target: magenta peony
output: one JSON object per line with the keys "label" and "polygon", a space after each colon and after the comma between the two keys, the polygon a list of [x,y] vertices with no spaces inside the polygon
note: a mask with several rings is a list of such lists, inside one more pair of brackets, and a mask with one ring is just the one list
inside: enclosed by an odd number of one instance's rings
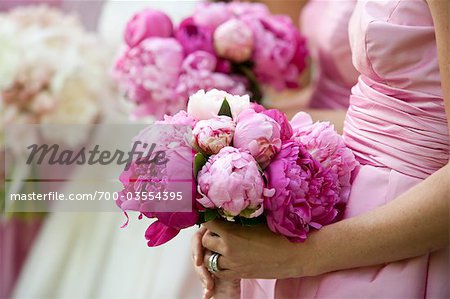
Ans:
{"label": "magenta peony", "polygon": [[173,27],[172,23],[170,19],[167,15],[160,11],[151,9],[146,9],[135,14],[132,18],[127,24],[125,30],[124,38],[126,42],[129,47],[134,47],[142,41],[147,38],[152,37],[171,37],[173,33]]}
{"label": "magenta peony", "polygon": [[233,139],[234,132],[235,128],[235,124],[231,118],[226,116],[217,116],[219,117],[198,121],[193,130],[193,139],[194,147],[198,149],[203,153],[207,155],[211,155],[216,154],[223,148],[230,145]]}
{"label": "magenta peony", "polygon": [[238,63],[249,60],[252,54],[253,48],[253,34],[249,27],[243,22],[237,19],[230,19],[230,20],[220,25],[214,32],[214,43],[218,56],[225,58]]}
{"label": "magenta peony", "polygon": [[227,100],[230,106],[233,119],[236,119],[240,113],[248,108],[250,104],[250,100],[248,95],[241,96],[233,95],[221,90],[214,89],[207,92],[201,90],[190,96],[187,108],[187,113],[198,120],[203,120],[212,118],[217,116],[220,109],[225,98]]}
{"label": "magenta peony", "polygon": [[328,122],[320,122],[314,123],[309,115],[302,111],[294,116],[291,122],[294,129],[294,139],[299,140],[317,161],[319,161],[323,167],[329,169],[334,172],[338,179],[339,183],[341,201],[345,203],[348,199],[350,194],[352,174],[359,164],[358,164],[353,153],[345,144],[341,136],[337,133],[332,125]]}
{"label": "magenta peony", "polygon": [[175,39],[169,38],[151,38],[143,41],[135,47],[126,49],[116,63],[114,70],[114,75],[128,98],[135,102],[139,106],[135,112],[136,116],[147,115],[154,115],[159,118],[165,113],[172,114],[176,113],[184,107],[186,99],[175,91],[183,59],[183,50],[181,46]]}
{"label": "magenta peony", "polygon": [[270,117],[261,113],[256,113],[253,109],[248,109],[241,113],[236,120],[237,125],[236,126],[233,144],[236,148],[243,150],[248,150],[260,165],[263,169],[268,165],[275,154],[279,151],[281,146],[280,131],[280,125]]}
{"label": "magenta peony", "polygon": [[[128,224],[128,218],[127,211],[136,211],[140,212],[140,220],[144,215],[148,218],[157,218],[157,220],[150,225],[146,231],[145,236],[150,247],[157,246],[165,243],[177,235],[180,230],[195,225],[198,221],[198,213],[196,207],[196,186],[192,171],[192,162],[193,154],[192,149],[186,146],[182,146],[171,149],[167,149],[167,145],[164,145],[169,161],[165,166],[159,166],[144,163],[140,164],[135,162],[131,164],[129,169],[123,171],[119,178],[124,188],[119,194],[116,204],[122,209],[127,217],[127,221],[124,226]],[[191,202],[145,200],[143,194],[138,199],[135,194],[142,194],[148,192],[156,192],[175,191],[183,191],[183,200],[191,200]],[[149,140],[142,139],[149,136],[149,130],[145,130],[136,138],[143,141],[152,142]],[[192,207],[192,211],[183,211],[181,210],[186,204]],[[181,185],[177,182],[181,180],[186,182]],[[192,197],[189,197],[187,193],[191,193]]]}
{"label": "magenta peony", "polygon": [[270,117],[276,121],[280,126],[281,130],[280,131],[280,137],[282,141],[291,139],[293,134],[293,130],[290,123],[285,114],[280,111],[276,109],[270,109],[268,110],[264,110],[260,112]]}
{"label": "magenta peony", "polygon": [[195,23],[194,19],[191,17],[187,18],[180,23],[175,33],[175,37],[183,47],[186,55],[194,52],[199,50],[207,52],[213,54],[215,53],[213,45],[213,32],[212,28],[206,26],[202,26]]}
{"label": "magenta peony", "polygon": [[289,141],[284,143],[280,151],[265,171],[268,182],[268,188],[274,188],[275,194],[270,198],[266,198],[264,203],[268,226],[273,232],[282,234],[290,240],[295,242],[304,241],[311,227],[317,229],[335,219],[337,212],[336,205],[339,200],[336,179],[331,173],[321,167],[320,163],[315,160],[298,141]]}
{"label": "magenta peony", "polygon": [[254,51],[252,60],[256,63],[253,70],[257,77],[262,83],[269,84],[278,90],[286,88],[293,88],[298,86],[298,77],[301,71],[305,68],[307,52],[304,40],[291,20],[285,16],[278,16],[250,14],[242,16],[242,19],[252,30],[255,41]]}
{"label": "magenta peony", "polygon": [[267,191],[264,187],[264,182],[258,167],[257,163],[250,154],[232,147],[225,147],[216,155],[212,156],[198,174],[198,192],[203,196],[197,200],[203,207],[211,209],[220,209],[221,213],[226,217],[242,216],[250,218],[259,216],[263,211],[263,206],[264,196]]}

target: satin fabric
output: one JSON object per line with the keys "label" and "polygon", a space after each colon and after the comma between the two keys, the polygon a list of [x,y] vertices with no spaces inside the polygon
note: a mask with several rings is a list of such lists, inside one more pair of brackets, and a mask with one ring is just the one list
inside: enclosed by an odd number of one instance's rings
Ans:
{"label": "satin fabric", "polygon": [[[449,157],[449,137],[439,73],[436,44],[432,19],[426,2],[419,0],[404,1],[359,1],[349,24],[349,29],[354,65],[361,74],[357,84],[353,87],[344,130],[344,139],[362,164],[355,178],[344,218],[351,218],[381,206],[394,199],[445,165]],[[440,251],[414,258],[388,264],[334,272],[315,277],[280,280],[242,280],[242,298],[249,298],[449,298],[449,247]]]}
{"label": "satin fabric", "polygon": [[326,109],[348,109],[350,92],[352,86],[357,82],[358,73],[352,63],[350,46],[348,34],[348,22],[356,4],[356,0],[334,1],[312,0],[303,9],[300,18],[301,29],[307,40],[310,53],[316,67],[313,71],[313,90],[310,102],[311,108]]}

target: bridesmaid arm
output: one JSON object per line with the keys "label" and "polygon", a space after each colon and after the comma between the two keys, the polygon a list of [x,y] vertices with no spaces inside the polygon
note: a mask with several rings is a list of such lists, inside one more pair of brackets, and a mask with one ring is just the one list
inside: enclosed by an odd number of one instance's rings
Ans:
{"label": "bridesmaid arm", "polygon": [[[300,273],[295,276],[315,275],[343,269],[380,264],[404,259],[428,253],[449,245],[449,211],[450,189],[450,163],[418,185],[388,204],[370,212],[357,217],[351,218],[323,228],[320,232],[312,234],[310,240],[303,245],[312,249],[298,248]],[[446,0],[427,0],[434,21],[440,66],[442,85],[447,115],[447,119],[450,120],[450,55],[450,3]]]}
{"label": "bridesmaid arm", "polygon": [[298,246],[297,255],[297,270],[294,270],[293,276],[313,276],[338,270],[375,265],[397,261],[418,256],[441,249],[449,244],[449,209],[450,187],[450,166],[447,165],[418,185],[391,202],[370,212],[332,224],[311,235],[306,243]]}
{"label": "bridesmaid arm", "polygon": [[448,0],[427,0],[433,18],[436,35],[441,79],[441,83],[444,94],[449,130],[450,132],[450,55],[449,57],[450,49],[450,5]]}

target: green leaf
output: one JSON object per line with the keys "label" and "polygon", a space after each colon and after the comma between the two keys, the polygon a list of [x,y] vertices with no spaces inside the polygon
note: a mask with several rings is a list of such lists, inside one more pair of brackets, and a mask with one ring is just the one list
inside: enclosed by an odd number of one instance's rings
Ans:
{"label": "green leaf", "polygon": [[224,115],[230,117],[232,117],[231,109],[229,104],[225,97],[224,100],[220,109],[218,113],[219,116]]}
{"label": "green leaf", "polygon": [[205,222],[212,221],[216,219],[219,215],[217,211],[218,210],[212,210],[208,209],[205,211],[204,218]]}
{"label": "green leaf", "polygon": [[206,157],[201,153],[196,153],[194,157],[194,163],[193,168],[194,174],[194,178],[197,179],[198,172],[199,172],[206,163],[207,161]]}

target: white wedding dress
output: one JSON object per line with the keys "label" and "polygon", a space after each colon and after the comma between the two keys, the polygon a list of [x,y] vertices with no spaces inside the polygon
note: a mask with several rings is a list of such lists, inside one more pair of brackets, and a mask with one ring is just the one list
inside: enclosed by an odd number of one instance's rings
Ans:
{"label": "white wedding dress", "polygon": [[[128,227],[123,229],[119,228],[126,219],[119,209],[117,213],[54,213],[49,215],[25,264],[13,293],[13,298],[22,299],[72,299],[95,298],[105,299],[118,298],[148,299],[153,298],[201,298],[201,286],[193,270],[190,249],[190,238],[197,228],[195,227],[182,231],[177,237],[165,245],[154,248],[147,247],[144,235],[145,230],[149,223],[148,219],[137,220],[136,214],[132,215]],[[111,1],[104,3],[98,26],[100,33],[112,47],[117,47],[121,42],[123,29],[126,22],[133,13],[145,7],[152,7],[165,11],[177,23],[181,18],[190,14],[198,1],[148,1],[144,2],[128,1]],[[95,180],[96,174],[80,171],[74,174],[74,181],[79,178]],[[86,9],[89,10],[89,5],[86,1]]]}

